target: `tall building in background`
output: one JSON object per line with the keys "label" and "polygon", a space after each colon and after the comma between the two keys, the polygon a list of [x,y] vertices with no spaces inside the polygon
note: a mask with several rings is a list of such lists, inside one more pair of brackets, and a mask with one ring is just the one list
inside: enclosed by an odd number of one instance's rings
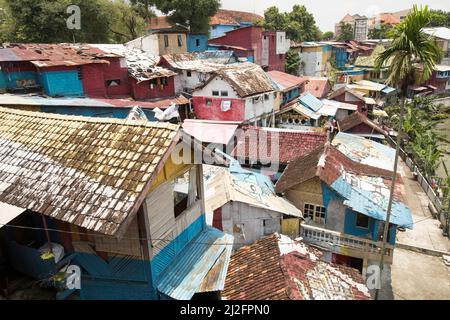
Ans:
{"label": "tall building in background", "polygon": [[354,39],[357,41],[364,41],[368,39],[368,18],[364,16],[360,16],[356,18],[355,17],[354,26]]}

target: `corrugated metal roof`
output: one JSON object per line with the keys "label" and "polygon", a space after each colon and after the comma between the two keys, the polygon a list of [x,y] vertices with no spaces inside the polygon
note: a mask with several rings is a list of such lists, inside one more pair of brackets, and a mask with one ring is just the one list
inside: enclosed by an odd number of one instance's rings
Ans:
{"label": "corrugated metal roof", "polygon": [[365,138],[341,132],[339,132],[332,141],[332,145],[336,147],[336,148],[350,159],[356,162],[386,170],[393,171],[395,153],[394,149],[384,145]]}
{"label": "corrugated metal roof", "polygon": [[184,105],[189,103],[188,99],[181,95],[176,97],[161,99],[153,101],[136,101],[132,99],[117,99],[95,98],[79,98],[65,97],[57,98],[44,96],[11,94],[0,94],[0,105],[7,106],[47,106],[70,107],[121,107],[130,108],[136,106],[143,108],[158,108],[163,109],[167,108],[173,104],[180,105]]}
{"label": "corrugated metal roof", "polygon": [[46,58],[40,54],[34,51],[22,50],[18,48],[1,48],[0,51],[0,62],[12,62],[25,61],[42,60],[46,60]]}
{"label": "corrugated metal roof", "polygon": [[319,109],[323,107],[324,103],[315,97],[315,96],[308,92],[307,91],[304,95],[299,98],[299,102],[306,107],[310,109],[315,112],[319,111]]}
{"label": "corrugated metal roof", "polygon": [[450,28],[444,27],[437,27],[433,28],[426,28],[422,29],[422,31],[429,35],[439,38],[447,40],[450,40]]}
{"label": "corrugated metal roof", "polygon": [[231,201],[250,204],[251,206],[268,210],[295,217],[302,217],[302,212],[287,200],[276,195],[273,184],[269,178],[262,174],[247,170],[241,168],[239,164],[235,159],[230,162],[230,169],[224,168],[208,168],[210,172],[209,177],[206,182],[207,188],[206,203],[208,210],[212,211]]}
{"label": "corrugated metal roof", "polygon": [[[227,247],[232,247],[234,239],[232,235],[226,234],[212,227],[208,227],[190,242],[180,254],[175,258],[176,262],[169,267],[166,271],[161,274],[158,280],[157,289],[162,293],[174,299],[181,300],[189,300],[196,292],[213,291],[218,291],[224,289],[226,270],[231,252]],[[223,265],[218,261],[222,258],[222,254],[226,255],[223,259]],[[214,277],[210,274],[215,266]],[[209,280],[205,282],[205,277]]]}
{"label": "corrugated metal roof", "polygon": [[307,81],[307,80],[308,79],[299,77],[279,71],[274,70],[272,71],[266,72],[269,76],[277,85],[282,91],[288,91],[300,86],[303,83]]}
{"label": "corrugated metal roof", "polygon": [[292,105],[292,109],[297,112],[300,113],[309,118],[312,119],[316,120],[320,118],[321,116],[320,114],[313,111],[307,107],[306,107],[300,103],[296,103]]}

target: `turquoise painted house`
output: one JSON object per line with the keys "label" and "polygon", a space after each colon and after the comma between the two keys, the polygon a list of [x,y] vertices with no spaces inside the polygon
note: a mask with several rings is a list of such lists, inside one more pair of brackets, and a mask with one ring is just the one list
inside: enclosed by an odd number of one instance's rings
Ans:
{"label": "turquoise painted house", "polygon": [[[0,108],[0,121],[6,124],[0,130],[0,139],[4,139],[12,158],[20,157],[23,161],[9,160],[26,168],[28,173],[20,178],[28,183],[10,184],[7,191],[0,190],[0,205],[3,212],[8,212],[8,223],[21,226],[20,229],[0,227],[0,240],[6,260],[17,271],[33,278],[54,283],[57,288],[56,298],[63,299],[72,296],[79,299],[134,300],[210,298],[220,298],[234,238],[206,225],[205,218],[204,191],[201,164],[192,164],[189,155],[195,151],[190,145],[183,143],[184,134],[177,125],[163,123],[123,121],[101,118],[83,118]],[[73,287],[68,273],[55,283],[52,277],[60,270],[64,273],[67,266],[79,268],[79,273],[75,273],[75,279],[79,279],[79,285]],[[2,184],[13,180],[21,171],[0,171]],[[6,134],[16,128],[26,128],[7,140]],[[34,166],[29,162],[38,156],[41,166]],[[36,186],[51,182],[46,191]],[[53,252],[49,259],[42,259],[42,253]],[[36,149],[36,145],[52,147]]]}
{"label": "turquoise painted house", "polygon": [[[290,163],[276,184],[276,192],[282,193],[302,211],[305,218],[302,237],[307,241],[323,246],[330,252],[332,261],[360,269],[379,260],[380,256],[378,249],[382,240],[384,227],[387,217],[387,207],[390,191],[395,151],[391,148],[364,138],[344,133],[338,133],[332,142]],[[389,250],[393,250],[397,232],[404,228],[413,228],[413,222],[411,212],[404,202],[404,189],[401,177],[398,177],[389,226],[388,238]],[[387,263],[392,263],[392,253],[386,259]],[[323,234],[317,239],[314,234]]]}

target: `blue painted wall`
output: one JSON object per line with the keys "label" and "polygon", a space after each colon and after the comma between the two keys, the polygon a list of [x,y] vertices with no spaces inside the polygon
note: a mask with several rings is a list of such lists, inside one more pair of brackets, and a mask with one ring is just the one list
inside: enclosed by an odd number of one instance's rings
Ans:
{"label": "blue painted wall", "polygon": [[[40,108],[42,112],[61,114],[68,115],[76,115],[92,117],[116,118],[121,119],[125,119],[128,115],[131,109],[125,107],[121,108],[117,107],[65,107],[49,106],[45,106]],[[143,110],[147,117],[151,121],[157,121],[152,110],[144,109]]]}
{"label": "blue painted wall", "polygon": [[39,79],[45,93],[50,96],[83,96],[84,92],[82,82],[79,78],[79,73],[76,71],[58,71],[54,72],[43,72],[39,74]]}
{"label": "blue painted wall", "polygon": [[285,104],[290,101],[300,96],[300,93],[299,88],[295,88],[295,89],[289,91],[283,94],[283,104]]}
{"label": "blue painted wall", "polygon": [[159,276],[170,263],[174,260],[175,256],[181,252],[185,247],[185,246],[205,229],[206,225],[205,215],[203,214],[190,225],[179,235],[162,249],[157,255],[153,257],[151,261],[151,265],[153,280],[156,284]]}
{"label": "blue painted wall", "polygon": [[236,29],[236,26],[228,25],[216,25],[210,27],[210,33],[209,31],[210,37],[211,38],[215,38],[223,36],[227,32]]}
{"label": "blue painted wall", "polygon": [[0,72],[0,89],[17,89],[22,87],[16,82],[19,80],[30,80],[30,82],[35,82],[33,83],[38,84],[38,77],[36,72],[32,71],[23,71],[19,72]]}
{"label": "blue painted wall", "polygon": [[188,52],[192,52],[205,51],[208,49],[208,36],[205,34],[188,34],[187,42],[187,46]]}
{"label": "blue painted wall", "polygon": [[348,55],[345,48],[334,48],[333,46],[333,52],[335,55],[335,66],[338,68],[344,68],[346,64],[348,61]]}
{"label": "blue painted wall", "polygon": [[[360,237],[365,237],[368,233],[373,241],[377,241],[377,237],[379,228],[381,221],[369,217],[369,228],[367,229],[361,228],[356,226],[356,217],[357,213],[352,210],[348,208],[345,213],[344,229],[344,233],[347,234]],[[328,217],[328,207],[331,201],[336,200],[342,202],[344,201],[344,198],[339,195],[326,184],[321,181],[323,202],[326,209],[326,220]],[[389,243],[393,245],[395,244],[396,229],[395,225],[391,230]]]}

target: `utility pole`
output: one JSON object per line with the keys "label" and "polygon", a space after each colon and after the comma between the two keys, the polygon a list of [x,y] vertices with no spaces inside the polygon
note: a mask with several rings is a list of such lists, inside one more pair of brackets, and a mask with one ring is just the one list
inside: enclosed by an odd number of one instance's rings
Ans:
{"label": "utility pole", "polygon": [[[404,114],[405,102],[405,98],[403,98],[400,112],[399,127],[396,142],[396,148],[394,164],[393,173],[390,191],[390,195],[388,204],[386,220],[384,227],[383,234],[383,238],[380,262],[379,266],[380,274],[380,288],[381,284],[384,264],[384,260],[387,243],[388,234],[391,215],[394,194],[397,175],[400,149],[403,122]],[[378,300],[379,298],[380,289],[377,287],[375,294],[375,300]],[[406,95],[406,90],[404,94]]]}

